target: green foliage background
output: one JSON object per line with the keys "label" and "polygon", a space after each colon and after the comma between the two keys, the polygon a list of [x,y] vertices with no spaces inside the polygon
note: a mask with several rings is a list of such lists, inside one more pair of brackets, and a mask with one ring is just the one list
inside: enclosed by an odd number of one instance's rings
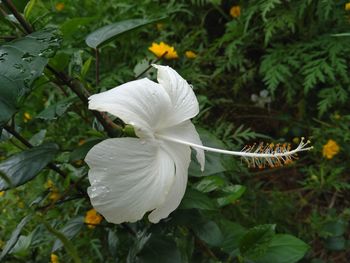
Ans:
{"label": "green foliage background", "polygon": [[[0,198],[0,262],[48,262],[52,252],[63,262],[254,262],[258,263],[329,262],[348,262],[350,257],[349,200],[350,115],[349,110],[350,12],[345,9],[346,1],[316,0],[251,0],[247,1],[199,0],[92,1],[88,0],[66,1],[15,0],[14,5],[36,32],[28,36],[22,26],[12,15],[6,3],[0,4],[0,128],[0,189],[6,190]],[[91,205],[86,194],[88,170],[82,159],[91,147],[108,136],[126,136],[127,130],[111,130],[100,124],[101,116],[89,111],[85,103],[86,93],[93,94],[109,89],[136,78],[156,58],[147,48],[153,43],[162,41],[175,47],[180,57],[175,60],[162,60],[157,63],[170,65],[192,84],[200,104],[200,113],[194,121],[205,145],[238,150],[246,144],[262,141],[297,143],[301,135],[311,139],[314,149],[287,166],[262,170],[248,167],[238,159],[207,153],[207,169],[202,175],[195,161],[190,164],[188,189],[180,207],[167,218],[154,226],[146,220],[131,224],[114,225],[103,221],[93,229],[84,224],[84,218]],[[122,21],[128,25],[130,19],[144,19],[139,28],[117,35],[99,47],[99,82],[96,86],[95,51],[85,43],[86,36],[103,26]],[[331,138],[340,146],[340,151],[331,159],[324,158],[322,148]],[[239,17],[230,16],[230,7],[239,5],[241,12]],[[189,49],[198,55],[192,60],[184,55]],[[154,72],[150,70],[142,76],[154,77]],[[118,119],[115,124],[124,126]]]}

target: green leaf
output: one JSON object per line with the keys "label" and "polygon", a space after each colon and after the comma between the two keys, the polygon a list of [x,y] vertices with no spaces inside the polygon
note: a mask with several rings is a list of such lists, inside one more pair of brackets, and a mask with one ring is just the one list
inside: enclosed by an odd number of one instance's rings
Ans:
{"label": "green leaf", "polygon": [[1,253],[0,258],[0,262],[1,262],[15,245],[17,242],[19,238],[21,232],[24,226],[30,221],[31,217],[31,215],[27,215],[29,216],[24,217],[21,221],[17,226],[16,228],[12,233],[10,238],[7,242]]}
{"label": "green leaf", "polygon": [[256,263],[293,263],[297,262],[302,259],[305,254],[308,250],[309,246],[301,240],[291,235],[283,234],[276,234],[272,239],[269,245],[265,254],[256,260]]}
{"label": "green leaf", "polygon": [[77,147],[76,149],[71,152],[69,159],[70,162],[84,159],[87,153],[93,146],[102,141],[102,139],[90,139],[90,140],[86,142],[82,145]]}
{"label": "green leaf", "polygon": [[322,237],[336,236],[340,236],[344,234],[345,233],[347,229],[348,223],[340,219],[336,220],[334,220],[324,223],[321,229],[321,233],[320,233]]}
{"label": "green leaf", "polygon": [[68,98],[60,101],[52,105],[51,105],[37,115],[36,118],[42,119],[45,120],[51,120],[56,119],[64,114],[67,110],[73,103],[76,99],[75,97],[71,97],[73,98]]}
{"label": "green leaf", "polygon": [[177,247],[175,241],[169,237],[165,236],[155,235],[151,235],[151,236],[140,252],[138,253],[137,258],[139,263],[154,263],[156,258],[156,262],[169,263],[182,263],[180,252]]}
{"label": "green leaf", "polygon": [[18,240],[13,248],[11,249],[10,254],[13,254],[20,257],[24,257],[28,255],[29,253],[29,248],[32,241],[33,236],[33,232],[27,236],[23,235],[20,235]]}
{"label": "green leaf", "polygon": [[87,25],[97,19],[95,18],[97,17],[77,17],[67,20],[61,25],[60,30],[65,40],[70,38],[74,36],[77,31],[81,30],[81,27],[85,25]]}
{"label": "green leaf", "polygon": [[222,177],[218,176],[207,176],[209,177],[205,177],[200,181],[196,184],[195,183],[195,188],[200,191],[204,193],[211,192],[225,186],[226,182]]}
{"label": "green leaf", "polygon": [[330,237],[325,240],[325,247],[330,250],[335,251],[340,251],[345,249],[346,247],[346,241],[344,237],[342,236],[338,236],[334,237]]}
{"label": "green leaf", "polygon": [[[9,158],[1,163],[0,164],[0,172],[4,173],[9,179],[12,187],[16,187],[25,183],[31,180],[53,159],[58,152],[58,146],[53,143],[49,143],[40,146],[29,149],[14,155]],[[0,178],[0,191],[6,190],[10,187],[4,178]]]}
{"label": "green leaf", "polygon": [[[84,219],[82,216],[78,216],[68,221],[64,227],[58,232],[60,232],[69,240],[70,240],[80,232],[84,225]],[[61,240],[60,239],[56,239],[52,248],[52,252],[54,252],[63,247],[63,244]]]}
{"label": "green leaf", "polygon": [[25,96],[31,91],[34,80],[40,77],[48,61],[48,57],[51,57],[59,46],[59,39],[54,31],[47,29],[33,33],[22,38],[5,44],[0,47],[0,127],[6,123],[18,109],[22,103]]}
{"label": "green leaf", "polygon": [[246,191],[246,187],[241,185],[231,185],[223,188],[222,190],[225,194],[224,196],[217,199],[219,206],[220,207],[227,206],[225,205],[231,204],[240,198],[244,193]]}
{"label": "green leaf", "polygon": [[247,231],[244,227],[237,223],[233,222],[224,219],[219,222],[219,226],[223,235],[223,241],[221,245],[221,247],[225,252],[230,253],[239,248],[239,245],[240,241]]}
{"label": "green leaf", "polygon": [[45,138],[47,130],[45,129],[43,129],[41,130],[32,136],[32,137],[29,141],[33,146],[37,146],[43,143],[44,138]]}
{"label": "green leaf", "polygon": [[91,33],[86,37],[86,44],[90,47],[95,49],[110,42],[122,34],[149,24],[160,21],[165,18],[163,17],[161,18],[151,20],[147,19],[133,19],[121,21],[102,27]]}
{"label": "green leaf", "polygon": [[242,238],[239,245],[240,251],[243,256],[252,260],[254,260],[260,257],[265,254],[275,234],[275,225],[268,224],[266,225],[261,225],[254,227],[247,232]]}
{"label": "green leaf", "polygon": [[179,207],[181,209],[190,209],[194,208],[202,210],[216,210],[217,208],[216,203],[204,194],[196,190],[192,189],[188,187],[185,194]]}
{"label": "green leaf", "polygon": [[63,234],[55,229],[43,218],[41,218],[41,222],[45,225],[46,229],[60,240],[64,246],[67,252],[68,252],[75,263],[81,263],[81,261],[76,249],[70,241],[70,240],[66,238]]}
{"label": "green leaf", "polygon": [[219,247],[221,244],[223,240],[223,235],[220,229],[216,223],[212,221],[208,221],[203,224],[195,225],[193,229],[196,235],[203,241],[212,246]]}

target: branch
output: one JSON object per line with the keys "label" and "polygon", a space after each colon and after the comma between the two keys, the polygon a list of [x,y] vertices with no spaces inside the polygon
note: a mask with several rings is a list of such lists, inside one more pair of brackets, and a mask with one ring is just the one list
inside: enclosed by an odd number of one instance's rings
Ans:
{"label": "branch", "polygon": [[11,0],[2,0],[2,2],[11,13],[15,16],[18,21],[29,35],[31,33],[33,32],[33,29],[31,25],[25,21],[24,17],[18,12],[15,6],[12,2]]}

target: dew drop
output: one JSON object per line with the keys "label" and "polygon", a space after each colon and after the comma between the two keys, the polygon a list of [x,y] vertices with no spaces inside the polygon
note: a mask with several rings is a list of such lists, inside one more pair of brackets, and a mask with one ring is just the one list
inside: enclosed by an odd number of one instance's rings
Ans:
{"label": "dew drop", "polygon": [[93,185],[88,189],[88,193],[91,199],[92,198],[96,198],[96,197],[100,198],[104,198],[110,193],[110,189],[106,186],[98,185]]}

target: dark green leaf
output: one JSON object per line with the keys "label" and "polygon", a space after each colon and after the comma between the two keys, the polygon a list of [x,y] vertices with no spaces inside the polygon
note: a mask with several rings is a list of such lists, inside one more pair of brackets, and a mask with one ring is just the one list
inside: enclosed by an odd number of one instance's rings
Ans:
{"label": "dark green leaf", "polygon": [[196,190],[192,189],[188,187],[185,194],[184,198],[183,198],[179,208],[182,209],[190,209],[194,208],[204,210],[213,210],[217,209],[215,202],[204,194]]}
{"label": "dark green leaf", "polygon": [[7,242],[1,253],[0,258],[0,262],[2,261],[14,246],[17,242],[21,232],[24,226],[30,221],[31,217],[29,214],[28,216],[24,217],[13,232],[10,238]]}
{"label": "dark green leaf", "polygon": [[220,207],[230,204],[237,200],[243,195],[246,190],[246,187],[241,185],[235,185],[231,186],[227,186],[221,190],[226,194],[224,196],[217,199],[217,201]]}
{"label": "dark green leaf", "polygon": [[220,246],[223,240],[223,235],[220,229],[216,223],[212,221],[211,221],[206,222],[206,223],[194,226],[193,229],[196,235],[203,241],[208,244],[212,246],[216,246],[216,247]]}
{"label": "dark green leaf", "polygon": [[33,232],[27,236],[23,235],[20,235],[18,240],[13,248],[11,249],[10,254],[13,254],[20,257],[26,257],[30,250],[29,249],[29,248],[31,244],[33,235]]}
{"label": "dark green leaf", "polygon": [[343,235],[346,231],[348,223],[340,219],[336,220],[334,220],[326,222],[322,227],[321,231],[321,235],[324,237],[335,236],[339,236]]}
{"label": "dark green leaf", "polygon": [[67,20],[61,25],[60,30],[65,40],[72,37],[77,31],[81,30],[81,27],[90,23],[95,20],[96,20],[96,17],[77,17]]}
{"label": "dark green leaf", "polygon": [[151,20],[147,19],[134,19],[126,20],[118,22],[102,27],[91,33],[86,37],[86,44],[90,47],[95,49],[113,40],[117,37],[122,34],[141,27],[164,19],[165,17]]}
{"label": "dark green leaf", "polygon": [[[14,155],[9,158],[1,163],[0,164],[0,172],[4,173],[9,179],[13,187],[21,185],[31,180],[53,159],[58,152],[58,146],[53,143],[50,143],[29,149]],[[0,180],[0,191],[10,188],[7,182],[2,178]]]}
{"label": "dark green leaf", "polygon": [[195,185],[195,188],[200,191],[205,193],[213,191],[224,186],[226,183],[225,179],[219,176],[209,176],[205,177],[199,182]]}
{"label": "dark green leaf", "polygon": [[342,236],[338,236],[336,237],[330,237],[325,240],[325,247],[330,250],[337,251],[344,250],[346,246],[346,241],[344,237]]}
{"label": "dark green leaf", "polygon": [[84,145],[79,146],[74,150],[71,153],[69,158],[70,162],[84,159],[87,153],[93,146],[102,141],[102,139],[92,139],[82,144]]}
{"label": "dark green leaf", "polygon": [[[70,240],[80,232],[84,225],[84,218],[81,216],[77,217],[76,217],[68,221],[66,224],[60,231],[68,240]],[[56,240],[52,248],[52,252],[54,252],[62,247],[63,247],[63,245],[60,239],[56,239]]]}
{"label": "dark green leaf", "polygon": [[223,241],[221,245],[221,248],[226,252],[231,254],[234,250],[238,249],[240,240],[244,236],[247,231],[244,227],[237,223],[226,220],[222,220],[219,222],[219,226],[223,235]]}
{"label": "dark green leaf", "polygon": [[32,145],[37,146],[41,144],[42,144],[43,141],[46,135],[46,129],[43,129],[41,130],[37,133],[33,135],[31,139],[29,141]]}
{"label": "dark green leaf", "polygon": [[272,239],[269,245],[265,254],[256,260],[257,263],[293,263],[297,262],[302,259],[305,254],[309,248],[309,246],[301,240],[293,236],[285,234],[276,234]]}
{"label": "dark green leaf", "polygon": [[17,40],[5,44],[0,47],[0,127],[4,125],[18,109],[24,98],[31,90],[33,82],[41,75],[48,61],[48,57],[51,57],[59,46],[59,39],[54,31],[50,30],[43,30],[31,34]]}
{"label": "dark green leaf", "polygon": [[175,241],[169,237],[156,235],[152,235],[141,251],[137,254],[138,263],[154,263],[155,261],[165,263],[182,263],[180,252],[177,247]]}
{"label": "dark green leaf", "polygon": [[73,103],[76,98],[69,98],[62,100],[52,105],[51,105],[37,115],[36,118],[38,118],[46,120],[52,120],[57,118],[63,115],[66,111]]}
{"label": "dark green leaf", "polygon": [[254,227],[247,232],[242,238],[239,246],[241,254],[247,258],[254,260],[260,257],[265,254],[275,234],[275,225],[261,225]]}

